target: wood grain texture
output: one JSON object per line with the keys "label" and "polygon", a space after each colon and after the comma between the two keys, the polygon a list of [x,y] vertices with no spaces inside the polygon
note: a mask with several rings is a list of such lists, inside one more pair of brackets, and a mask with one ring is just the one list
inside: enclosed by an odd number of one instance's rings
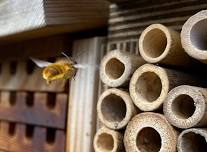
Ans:
{"label": "wood grain texture", "polygon": [[50,57],[56,57],[61,55],[61,51],[63,51],[68,54],[70,54],[72,45],[72,38],[67,34],[60,34],[62,35],[57,35],[46,37],[33,39],[31,40],[26,40],[18,42],[6,44],[1,44],[0,47],[1,54],[0,59],[2,62],[6,60],[6,61],[23,60],[28,60],[29,58],[30,57],[42,59],[46,59]]}
{"label": "wood grain texture", "polygon": [[122,47],[120,48],[128,47],[130,48],[129,52],[134,52],[139,54],[138,48],[130,47],[135,45],[137,47],[138,40],[141,33],[145,28],[151,24],[158,23],[163,24],[175,30],[180,31],[182,26],[189,17],[202,9],[206,9],[207,5],[207,1],[197,0],[199,1],[191,0],[178,0],[172,1],[160,0],[156,1],[146,0],[141,0],[137,1],[133,1],[124,3],[116,4],[111,4],[110,7],[109,26],[108,30],[109,34],[108,37],[109,41],[108,42],[108,51],[112,48]]}
{"label": "wood grain texture", "polygon": [[66,112],[67,100],[67,94],[57,94],[37,93],[15,92],[9,92],[3,91],[1,92],[0,113],[0,120],[5,120],[13,122],[17,122],[29,124],[55,128],[64,129],[65,127]]}
{"label": "wood grain texture", "polygon": [[76,75],[75,80],[71,82],[69,104],[69,110],[67,130],[67,142],[66,152],[82,152],[80,151],[88,152],[93,152],[93,138],[95,134],[96,128],[96,106],[98,95],[99,74],[98,69],[103,42],[103,38],[95,37],[97,38],[93,38],[80,40],[74,42],[73,52],[73,56],[77,58],[77,62],[81,64],[86,67],[83,69],[79,69]]}
{"label": "wood grain texture", "polygon": [[65,142],[65,135],[64,131],[60,130],[41,128],[43,127],[35,127],[31,129],[33,127],[20,124],[15,124],[2,121],[0,123],[0,146],[2,150],[16,152],[49,152],[47,151],[54,152],[64,152]]}
{"label": "wood grain texture", "polygon": [[1,9],[0,18],[0,37],[1,41],[16,40],[28,38],[37,37],[41,35],[48,35],[67,32],[73,32],[85,30],[103,26],[106,26],[107,22],[108,14],[108,5],[109,3],[105,0],[52,0],[37,0],[33,1],[29,0],[4,0],[0,2],[0,11]]}

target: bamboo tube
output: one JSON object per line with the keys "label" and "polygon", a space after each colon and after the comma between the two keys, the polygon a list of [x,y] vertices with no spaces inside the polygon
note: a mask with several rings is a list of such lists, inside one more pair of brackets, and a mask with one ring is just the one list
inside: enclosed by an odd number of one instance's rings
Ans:
{"label": "bamboo tube", "polygon": [[164,113],[169,122],[173,125],[179,128],[188,128],[198,126],[207,126],[207,121],[206,115],[207,117],[207,110],[206,112],[207,106],[207,98],[206,100],[207,94],[207,89],[196,87],[184,85],[175,88],[170,91],[166,100],[163,107]]}
{"label": "bamboo tube", "polygon": [[98,130],[94,138],[94,144],[93,142],[94,146],[95,152],[124,152],[123,138],[122,134],[121,134],[118,132],[113,130],[107,129],[109,128],[102,127],[102,128]]}
{"label": "bamboo tube", "polygon": [[177,145],[178,152],[206,152],[207,148],[207,130],[206,128],[200,129],[202,128],[191,128],[193,129],[189,129],[185,130],[179,135]]}
{"label": "bamboo tube", "polygon": [[181,35],[181,39],[182,45],[186,52],[192,57],[204,63],[207,63],[207,29],[206,31],[207,23],[207,10],[203,10],[192,16],[186,21],[182,28]]}
{"label": "bamboo tube", "polygon": [[181,72],[164,68],[150,64],[145,64],[137,69],[134,73],[131,79],[129,89],[132,99],[135,104],[140,110],[147,111],[151,111],[159,109],[162,105],[164,101],[167,97],[168,92],[173,88],[180,85],[185,84],[190,84],[192,85],[201,84],[201,80],[198,80],[198,78],[192,76]]}
{"label": "bamboo tube", "polygon": [[142,32],[142,33],[139,40],[139,50],[141,55],[144,59],[146,61],[150,63],[161,63],[171,65],[188,65],[190,62],[190,57],[187,55],[182,47],[180,38],[180,34],[178,32],[171,29],[161,24],[153,24],[149,26]]}
{"label": "bamboo tube", "polygon": [[109,89],[102,93],[98,100],[97,107],[98,116],[102,123],[109,128],[114,129],[119,129],[123,128],[127,125],[129,121],[137,112],[137,110],[134,105],[128,92],[124,91],[114,88],[110,89]]}
{"label": "bamboo tube", "polygon": [[144,64],[144,60],[140,57],[128,52],[118,50],[114,50],[106,54],[106,56],[102,59],[100,67],[100,77],[103,82],[104,83],[109,86],[112,87],[117,87],[125,85],[129,82],[131,76],[136,69],[143,64]]}
{"label": "bamboo tube", "polygon": [[160,114],[149,112],[145,112],[147,113],[142,113],[135,116],[129,123],[126,129],[124,136],[124,144],[127,152],[176,152],[177,133],[174,129],[168,122],[164,116]]}

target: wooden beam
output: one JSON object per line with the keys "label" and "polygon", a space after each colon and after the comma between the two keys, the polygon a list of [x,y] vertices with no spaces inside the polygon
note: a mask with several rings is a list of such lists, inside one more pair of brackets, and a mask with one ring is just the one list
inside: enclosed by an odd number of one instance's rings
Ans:
{"label": "wooden beam", "polygon": [[70,54],[72,50],[72,43],[73,41],[71,37],[73,37],[66,34],[60,34],[62,35],[57,35],[46,37],[33,39],[31,40],[26,40],[18,42],[1,45],[0,46],[0,53],[1,51],[0,61],[19,61],[28,60],[30,56],[31,57],[42,59],[46,59],[50,57],[56,57],[61,55],[61,51],[63,51],[68,54]]}
{"label": "wooden beam", "polygon": [[95,134],[96,130],[96,104],[98,99],[99,77],[99,72],[98,72],[101,53],[103,51],[101,48],[103,45],[103,38],[94,38],[79,40],[74,42],[73,53],[73,57],[75,57],[77,62],[86,68],[79,69],[76,75],[75,80],[71,82],[69,102],[69,111],[67,128],[66,145],[66,151],[69,152],[82,152],[80,151],[89,152],[93,152],[93,138]]}
{"label": "wooden beam", "polygon": [[1,43],[12,40],[16,41],[21,39],[30,38],[55,34],[59,33],[80,31],[108,25],[107,24],[108,12],[108,5],[109,3],[105,0],[66,0],[37,0],[33,1],[29,0],[9,0],[5,1],[0,1],[0,8],[1,11],[0,16],[0,37]]}

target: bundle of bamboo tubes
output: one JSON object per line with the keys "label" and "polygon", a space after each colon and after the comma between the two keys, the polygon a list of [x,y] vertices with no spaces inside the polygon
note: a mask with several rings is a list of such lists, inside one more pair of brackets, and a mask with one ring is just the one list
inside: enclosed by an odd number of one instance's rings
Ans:
{"label": "bundle of bamboo tubes", "polygon": [[[103,125],[97,132],[94,138],[94,148],[96,152],[177,152],[202,152],[207,151],[207,83],[203,78],[206,76],[200,67],[206,67],[202,64],[207,62],[207,9],[194,15],[187,20],[182,29],[181,33],[160,24],[152,24],[143,31],[139,39],[139,50],[141,56],[130,53],[125,50],[114,50],[106,54],[101,63],[100,70],[100,77],[103,83],[107,85],[109,89],[105,90],[100,96],[97,105],[97,111],[99,119]],[[197,63],[196,59],[202,61]]]}

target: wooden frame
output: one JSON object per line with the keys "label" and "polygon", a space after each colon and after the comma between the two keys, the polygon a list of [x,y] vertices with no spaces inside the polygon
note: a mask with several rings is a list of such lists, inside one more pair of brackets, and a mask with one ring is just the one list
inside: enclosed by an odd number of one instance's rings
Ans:
{"label": "wooden frame", "polygon": [[77,57],[76,60],[78,63],[83,65],[84,67],[83,69],[79,69],[74,80],[71,83],[70,93],[68,118],[67,130],[66,145],[66,152],[78,152],[82,151],[87,152],[93,152],[93,138],[95,134],[96,130],[96,106],[98,98],[99,90],[99,72],[98,72],[101,55],[103,50],[102,48],[104,43],[104,39],[99,37],[94,38],[79,40],[74,42],[73,53],[73,57]]}

